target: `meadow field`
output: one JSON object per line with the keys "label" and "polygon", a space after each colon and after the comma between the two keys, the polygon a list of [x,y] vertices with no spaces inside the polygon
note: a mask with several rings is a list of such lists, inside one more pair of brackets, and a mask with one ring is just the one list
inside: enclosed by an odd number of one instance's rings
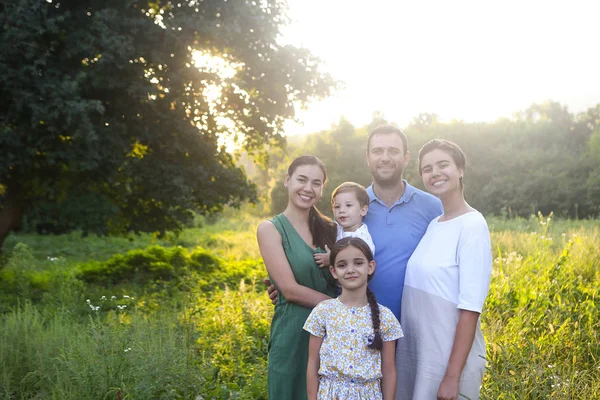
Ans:
{"label": "meadow field", "polygon": [[[254,234],[259,218],[232,214],[214,222],[198,218],[197,227],[186,229],[181,235],[160,240],[150,235],[124,238],[85,236],[75,233],[60,236],[14,235],[7,240],[0,268],[0,399],[266,399],[266,357],[272,308],[260,280],[267,275],[259,255]],[[557,220],[540,215],[525,219],[489,218],[494,254],[492,283],[481,322],[488,346],[488,368],[482,393],[482,399],[600,399],[600,220]]]}

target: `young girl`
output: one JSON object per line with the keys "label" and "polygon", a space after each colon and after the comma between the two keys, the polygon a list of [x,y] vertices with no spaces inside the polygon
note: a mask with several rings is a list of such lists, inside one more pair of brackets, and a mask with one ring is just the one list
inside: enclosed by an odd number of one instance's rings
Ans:
{"label": "young girl", "polygon": [[367,284],[375,270],[375,262],[370,248],[361,238],[348,237],[340,240],[331,248],[330,271],[342,287],[342,292],[339,297],[321,302],[315,307],[304,325],[304,329],[311,333],[309,345],[309,355],[307,371],[307,392],[309,400],[342,399],[350,400],[367,399],[371,400],[380,399],[390,400],[394,398],[396,386],[395,351],[395,341],[403,335],[400,324],[389,309],[378,304],[373,293],[368,289]]}

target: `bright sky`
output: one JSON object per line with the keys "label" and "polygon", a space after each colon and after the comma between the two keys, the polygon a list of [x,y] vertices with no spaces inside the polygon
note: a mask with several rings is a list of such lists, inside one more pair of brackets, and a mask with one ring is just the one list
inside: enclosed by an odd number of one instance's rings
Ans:
{"label": "bright sky", "polygon": [[437,113],[442,120],[488,121],[510,116],[534,103],[552,99],[568,106],[571,112],[580,112],[600,102],[600,69],[599,30],[600,0],[543,1],[533,0],[504,0],[500,1],[448,0],[288,0],[292,25],[284,31],[284,41],[306,47],[325,61],[327,69],[334,77],[345,82],[346,89],[298,114],[305,126],[290,126],[286,134],[306,133],[326,129],[344,115],[356,126],[362,126],[369,122],[373,111],[381,110],[388,119],[404,126],[420,112]]}

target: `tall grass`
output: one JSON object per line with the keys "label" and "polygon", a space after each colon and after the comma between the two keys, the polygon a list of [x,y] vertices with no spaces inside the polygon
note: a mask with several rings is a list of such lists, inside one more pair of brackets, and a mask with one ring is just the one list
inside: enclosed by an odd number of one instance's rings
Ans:
{"label": "tall grass", "polygon": [[485,378],[483,394],[487,399],[589,399],[600,398],[600,344],[598,333],[600,326],[599,293],[600,283],[600,236],[597,229],[580,230],[576,233],[563,227],[551,230],[551,218],[539,217],[537,230],[533,232],[496,232],[491,235],[497,254],[494,263],[492,281],[482,320],[483,328],[488,344],[488,372]]}
{"label": "tall grass", "polygon": [[110,312],[105,315],[93,313],[84,324],[74,320],[67,310],[47,318],[35,307],[27,303],[3,316],[0,328],[0,350],[2,361],[0,397],[7,399],[47,398],[52,399],[114,399],[118,398],[127,399],[192,398],[200,393],[205,383],[203,375],[199,373],[199,360],[195,353],[191,327],[180,324],[170,313],[156,313],[151,320],[137,313],[122,313]]}
{"label": "tall grass", "polygon": [[[25,244],[11,243],[12,255],[0,270],[2,290],[0,321],[0,399],[266,399],[266,358],[270,321],[273,309],[259,280],[266,274],[260,260],[254,234],[258,219],[241,217],[192,228],[162,242],[150,237],[128,239],[63,237],[18,236]],[[587,221],[555,221],[543,215],[526,220],[489,219],[495,258],[491,287],[481,322],[488,345],[488,368],[482,392],[482,399],[600,399],[600,303],[600,234],[595,223]],[[132,266],[146,273],[144,280],[120,272],[119,267],[130,272]],[[110,270],[112,279],[95,278],[94,271]],[[91,271],[95,279],[83,280],[82,271]],[[211,263],[200,269],[192,267],[200,260]],[[166,247],[164,251],[150,245]]]}

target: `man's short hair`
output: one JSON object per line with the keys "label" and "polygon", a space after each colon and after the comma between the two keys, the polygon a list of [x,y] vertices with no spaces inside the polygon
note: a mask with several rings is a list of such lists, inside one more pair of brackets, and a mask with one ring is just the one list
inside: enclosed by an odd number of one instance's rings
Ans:
{"label": "man's short hair", "polygon": [[368,153],[370,148],[370,143],[373,136],[380,134],[394,134],[398,135],[401,139],[403,144],[404,149],[404,154],[408,153],[408,144],[407,137],[403,130],[393,125],[387,124],[378,126],[371,131],[368,136],[367,149]]}

